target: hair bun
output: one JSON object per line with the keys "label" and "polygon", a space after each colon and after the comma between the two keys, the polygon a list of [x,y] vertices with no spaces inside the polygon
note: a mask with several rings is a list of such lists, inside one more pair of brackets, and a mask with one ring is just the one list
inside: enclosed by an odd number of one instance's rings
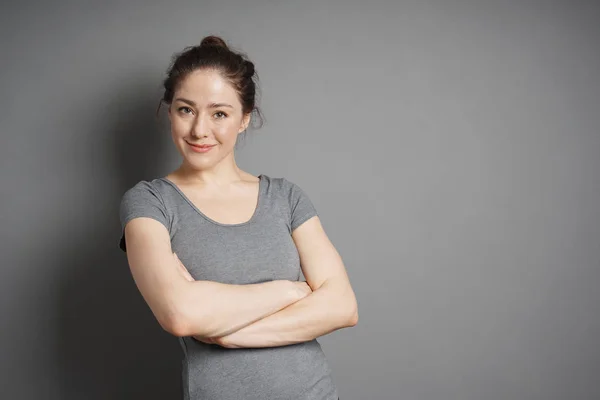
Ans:
{"label": "hair bun", "polygon": [[229,49],[225,41],[221,38],[220,37],[211,35],[206,37],[202,39],[200,46],[203,47],[220,47],[225,49]]}
{"label": "hair bun", "polygon": [[250,78],[254,76],[255,72],[255,68],[254,63],[248,60],[246,60],[244,61],[245,71],[244,75],[246,78]]}

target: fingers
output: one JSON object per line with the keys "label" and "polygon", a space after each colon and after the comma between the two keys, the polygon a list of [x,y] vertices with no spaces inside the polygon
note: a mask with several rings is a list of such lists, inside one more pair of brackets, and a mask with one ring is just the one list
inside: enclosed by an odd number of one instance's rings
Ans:
{"label": "fingers", "polygon": [[214,340],[210,338],[206,338],[198,336],[193,336],[194,339],[200,342],[202,342],[208,344],[215,344],[215,342]]}

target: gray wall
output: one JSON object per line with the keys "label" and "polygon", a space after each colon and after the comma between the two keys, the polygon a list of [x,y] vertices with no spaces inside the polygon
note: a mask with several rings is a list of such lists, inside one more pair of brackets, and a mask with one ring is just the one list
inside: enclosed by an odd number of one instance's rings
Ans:
{"label": "gray wall", "polygon": [[154,118],[163,74],[173,53],[211,33],[219,34],[250,55],[259,70],[266,126],[248,135],[238,148],[238,163],[249,172],[287,177],[301,185],[314,200],[329,234],[344,259],[359,300],[359,326],[321,338],[343,400],[384,399],[438,400],[600,399],[600,291],[600,53],[600,6],[592,1],[239,1],[121,1],[92,2],[64,1],[3,3],[1,13],[0,175],[1,179],[0,397],[4,399],[173,399],[179,396],[180,349],[176,340],[160,330],[133,284],[124,254],[117,248],[119,232],[118,203],[123,192],[139,180],[164,175],[178,165],[165,117]]}

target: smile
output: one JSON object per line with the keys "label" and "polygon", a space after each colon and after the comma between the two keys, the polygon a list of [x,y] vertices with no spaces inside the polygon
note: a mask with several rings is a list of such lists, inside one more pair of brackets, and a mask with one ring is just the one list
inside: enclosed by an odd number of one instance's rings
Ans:
{"label": "smile", "polygon": [[215,145],[194,145],[187,142],[186,142],[190,147],[191,150],[195,152],[201,153],[205,153],[211,150]]}

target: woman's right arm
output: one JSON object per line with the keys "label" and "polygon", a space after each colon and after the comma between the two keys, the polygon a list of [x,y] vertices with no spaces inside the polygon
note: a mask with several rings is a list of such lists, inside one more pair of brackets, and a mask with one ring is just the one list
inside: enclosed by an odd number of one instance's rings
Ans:
{"label": "woman's right arm", "polygon": [[220,337],[230,334],[272,314],[306,297],[311,292],[307,284],[304,290],[302,283],[282,280],[248,285],[231,285],[208,281],[187,281],[180,272],[177,259],[173,256],[169,234],[164,225],[154,219],[141,217],[132,219],[125,227],[128,262],[135,282],[140,292],[162,328],[176,336]]}

